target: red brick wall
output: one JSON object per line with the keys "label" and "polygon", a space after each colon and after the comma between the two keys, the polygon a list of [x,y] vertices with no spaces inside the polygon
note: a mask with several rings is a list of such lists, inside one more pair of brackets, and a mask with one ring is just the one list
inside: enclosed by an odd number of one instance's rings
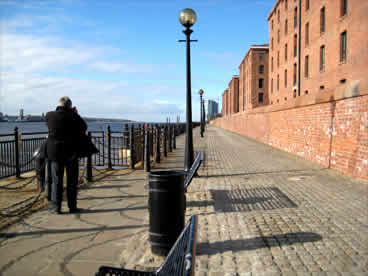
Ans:
{"label": "red brick wall", "polygon": [[368,180],[368,95],[362,96],[284,110],[270,111],[265,108],[258,108],[248,112],[243,112],[224,118],[215,119],[215,125],[240,134],[248,136],[259,141],[289,152],[296,154],[321,165],[335,170],[358,179]]}

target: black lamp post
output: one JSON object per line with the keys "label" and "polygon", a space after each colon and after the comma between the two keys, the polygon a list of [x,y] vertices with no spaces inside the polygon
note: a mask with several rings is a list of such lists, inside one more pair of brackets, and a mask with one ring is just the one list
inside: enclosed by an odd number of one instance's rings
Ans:
{"label": "black lamp post", "polygon": [[202,112],[203,116],[203,120],[202,118],[203,124],[203,133],[205,132],[206,118],[205,103],[205,101],[204,98],[202,103],[203,105],[203,114]]}
{"label": "black lamp post", "polygon": [[186,131],[185,150],[185,154],[184,169],[187,173],[189,171],[194,160],[193,145],[192,122],[191,92],[191,76],[190,53],[190,42],[196,40],[190,40],[190,36],[193,31],[189,28],[195,24],[197,18],[196,14],[192,9],[186,8],[181,11],[179,15],[179,20],[182,25],[187,28],[183,32],[186,36],[186,40],[179,40],[179,42],[186,42],[186,79],[187,77],[186,83],[187,87],[186,100]]}
{"label": "black lamp post", "polygon": [[200,97],[200,134],[202,138],[203,136],[203,109],[202,100],[202,96],[204,92],[201,88],[198,93],[199,93]]}

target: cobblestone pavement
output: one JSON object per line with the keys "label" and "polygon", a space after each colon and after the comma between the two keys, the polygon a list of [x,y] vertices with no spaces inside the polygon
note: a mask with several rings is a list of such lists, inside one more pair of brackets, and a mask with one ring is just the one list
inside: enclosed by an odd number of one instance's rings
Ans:
{"label": "cobblestone pavement", "polygon": [[[196,213],[199,218],[196,270],[197,275],[359,275],[368,275],[368,185],[334,173],[295,156],[221,129],[209,127],[205,133],[205,138],[200,139],[195,131],[195,150],[205,152],[205,159],[199,171],[200,177],[194,179],[188,190],[186,218]],[[152,256],[149,247],[147,232],[142,232],[131,240],[131,245],[135,247],[137,254],[122,254],[121,264],[143,269],[159,265],[163,258]]]}
{"label": "cobblestone pavement", "polygon": [[[188,188],[186,218],[197,213],[199,221],[196,266],[196,276],[239,275],[368,275],[368,183],[363,183],[334,173],[295,156],[221,129],[209,126],[201,139],[198,127],[194,132],[195,151],[202,151],[206,154],[198,175]],[[101,264],[149,270],[160,265],[162,258],[151,254],[148,238],[147,174],[140,170],[135,171],[126,170],[111,172],[79,193],[79,206],[85,209],[79,214],[50,215],[46,210],[38,212],[0,233],[0,275],[92,275]],[[177,141],[177,149],[161,162],[155,169],[182,169],[184,161],[184,140],[182,135]]]}

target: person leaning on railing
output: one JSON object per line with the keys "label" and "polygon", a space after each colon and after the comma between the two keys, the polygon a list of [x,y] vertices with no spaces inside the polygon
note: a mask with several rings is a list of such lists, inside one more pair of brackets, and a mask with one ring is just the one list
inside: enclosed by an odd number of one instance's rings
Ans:
{"label": "person leaning on railing", "polygon": [[77,112],[72,110],[72,102],[69,97],[65,96],[59,99],[57,107],[55,111],[51,111],[46,114],[46,123],[48,127],[47,151],[47,157],[51,162],[52,185],[51,194],[51,200],[49,210],[52,213],[61,214],[61,208],[63,189],[63,184],[64,168],[66,169],[67,183],[67,197],[69,212],[73,213],[78,211],[77,204],[77,192],[79,168],[78,157],[79,137],[87,131],[87,123],[79,116]]}

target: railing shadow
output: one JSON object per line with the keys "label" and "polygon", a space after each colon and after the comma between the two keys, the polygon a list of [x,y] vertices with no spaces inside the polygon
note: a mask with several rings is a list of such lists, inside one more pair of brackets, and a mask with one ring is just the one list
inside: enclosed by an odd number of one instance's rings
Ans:
{"label": "railing shadow", "polygon": [[303,243],[314,242],[322,240],[322,236],[318,234],[311,232],[293,232],[291,233],[274,235],[261,237],[257,237],[248,239],[232,240],[213,242],[203,242],[197,244],[197,255],[213,255],[227,251],[247,251],[260,249],[265,248],[280,247],[285,246],[292,245],[296,243]]}
{"label": "railing shadow", "polygon": [[227,174],[218,174],[203,176],[202,177],[214,178],[218,177],[222,177],[241,176],[253,175],[262,174],[268,174],[287,173],[299,172],[304,173],[312,173],[317,171],[326,170],[325,168],[321,168],[323,169],[307,170],[286,170],[272,171],[268,171],[250,172],[239,173]]}

